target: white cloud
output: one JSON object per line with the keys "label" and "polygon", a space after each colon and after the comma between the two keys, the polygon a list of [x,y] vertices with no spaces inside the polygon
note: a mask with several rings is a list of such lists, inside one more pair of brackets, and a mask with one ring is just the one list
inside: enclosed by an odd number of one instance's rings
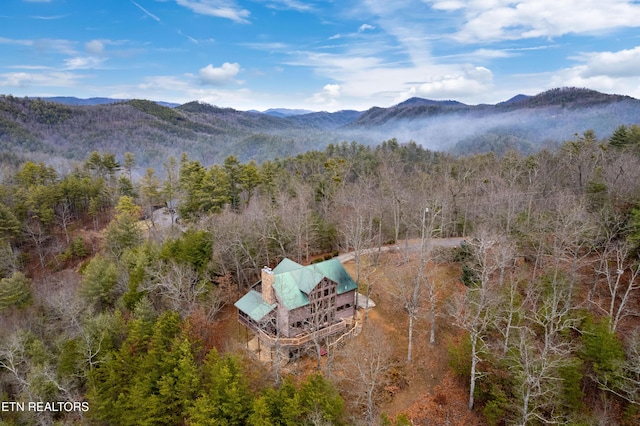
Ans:
{"label": "white cloud", "polygon": [[563,69],[551,75],[548,79],[552,87],[570,86],[581,87],[586,87],[604,92],[623,94],[640,98],[640,75],[637,70],[640,62],[640,46],[632,49],[628,49],[615,52],[596,52],[584,53],[574,59],[580,62],[575,66]]}
{"label": "white cloud", "polygon": [[268,6],[275,9],[287,9],[294,10],[300,12],[309,12],[314,10],[314,7],[301,1],[295,0],[271,0]]}
{"label": "white cloud", "polygon": [[299,51],[294,53],[298,58],[285,62],[290,65],[312,67],[321,75],[329,74],[336,75],[348,74],[350,70],[355,73],[366,70],[383,66],[383,62],[379,58],[372,56],[358,55],[351,51],[341,54],[310,52]]}
{"label": "white cloud", "polygon": [[233,1],[227,0],[176,0],[177,4],[190,9],[196,13],[215,17],[224,18],[240,23],[249,23],[248,19],[250,12],[237,6]]}
{"label": "white cloud", "polygon": [[74,73],[62,72],[31,73],[21,72],[16,72],[14,73],[6,73],[0,74],[0,86],[17,88],[40,87],[69,87],[73,86],[83,77]]}
{"label": "white cloud", "polygon": [[8,67],[8,68],[13,69],[18,69],[37,70],[46,70],[53,69],[49,66],[39,65],[13,65]]}
{"label": "white cloud", "polygon": [[519,55],[516,49],[490,49],[482,48],[469,52],[439,56],[438,59],[455,59],[468,62],[479,61],[485,61],[493,59],[508,58]]}
{"label": "white cloud", "polygon": [[243,46],[258,50],[269,51],[269,52],[276,51],[288,51],[292,48],[290,46],[284,43],[278,42],[257,42],[253,43],[239,43]]}
{"label": "white cloud", "polygon": [[[184,103],[196,100],[203,101],[213,105],[238,108],[246,107],[246,110],[255,106],[255,100],[260,96],[246,89],[232,90],[226,90],[219,88],[202,87],[194,75],[183,75],[181,76],[146,76],[140,84],[116,86],[110,88],[107,96],[114,98],[126,99],[137,98],[160,100],[178,103]],[[267,108],[273,105],[266,101]]]}
{"label": "white cloud", "polygon": [[28,39],[13,39],[2,37],[0,37],[0,44],[26,46],[30,46],[42,51],[47,52],[51,50],[74,56],[77,53],[75,47],[75,42],[62,39],[36,39],[32,40]]}
{"label": "white cloud", "polygon": [[40,51],[44,51],[46,52],[51,50],[56,51],[68,55],[73,55],[77,54],[75,47],[76,43],[68,40],[60,39],[39,39],[33,41],[33,46]]}
{"label": "white cloud", "polygon": [[65,67],[64,65],[65,70],[90,69],[96,68],[100,66],[105,59],[90,56],[88,57],[76,57],[65,59],[64,61]]}
{"label": "white cloud", "polygon": [[640,27],[640,3],[628,0],[610,0],[606,1],[596,0],[471,0],[466,2],[445,0],[436,0],[431,2],[431,6],[436,10],[463,12],[465,21],[460,30],[451,37],[460,42],[473,42],[511,40],[544,37],[555,37],[572,33],[577,34],[611,30],[623,27]]}
{"label": "white cloud", "polygon": [[440,1],[434,1],[433,8],[437,10],[452,11],[462,9],[465,7],[465,2],[457,0],[444,0]]}
{"label": "white cloud", "polygon": [[199,70],[199,75],[200,79],[203,84],[218,85],[222,85],[226,83],[232,82],[240,70],[240,65],[237,63],[230,63],[224,62],[221,67],[215,67],[211,64]]}
{"label": "white cloud", "polygon": [[31,40],[27,40],[11,39],[3,37],[0,37],[0,44],[16,45],[29,46],[33,45],[33,41]]}
{"label": "white cloud", "polygon": [[171,88],[171,90],[175,90],[184,91],[189,90],[190,86],[187,79],[171,76],[148,76],[150,77],[145,77],[143,82],[135,86],[135,88],[144,91],[156,91],[161,92],[167,88]]}
{"label": "white cloud", "polygon": [[486,59],[507,58],[515,55],[507,50],[503,50],[487,49],[482,48],[474,51],[468,55],[468,57],[481,58]]}
{"label": "white cloud", "polygon": [[363,32],[367,30],[371,30],[375,29],[375,26],[368,24],[363,24],[358,28],[358,32]]}
{"label": "white cloud", "polygon": [[322,91],[314,93],[312,97],[309,101],[316,105],[321,107],[332,108],[336,107],[338,104],[338,99],[341,94],[341,89],[340,85],[336,84],[328,84],[323,87]]}
{"label": "white cloud", "polygon": [[376,29],[380,29],[376,33],[395,43],[397,49],[407,55],[411,61],[417,64],[426,64],[431,62],[431,41],[435,38],[442,38],[442,34],[449,29],[439,28],[433,21],[434,12],[430,9],[420,0],[391,1],[387,0],[367,0],[362,2],[366,5],[366,10],[359,14],[373,16],[371,25],[376,25]]}
{"label": "white cloud", "polygon": [[85,44],[85,51],[91,54],[98,55],[104,53],[104,44],[102,41],[96,40],[92,40],[86,43]]}
{"label": "white cloud", "polygon": [[339,85],[335,84],[328,84],[323,87],[324,94],[325,92],[329,97],[334,98],[340,96],[340,91],[341,89]]}
{"label": "white cloud", "polygon": [[[386,62],[372,52],[358,52],[352,49],[341,53],[296,52],[297,58],[287,63],[294,66],[303,66],[312,68],[317,76],[335,81],[340,88],[340,96],[333,98],[343,107],[347,105],[351,108],[368,108],[373,105],[384,106],[394,104],[411,96],[422,96],[440,99],[449,99],[454,98],[466,102],[472,102],[493,93],[493,73],[485,67],[467,64],[439,64],[424,62],[416,63],[408,61],[402,62]],[[329,99],[327,90],[313,94],[313,100],[317,103],[328,103]]]}
{"label": "white cloud", "polygon": [[581,73],[582,78],[589,78],[597,76],[606,76],[615,78],[620,77],[639,77],[638,67],[640,63],[640,45],[632,49],[628,49],[615,52],[603,52],[587,53],[582,56],[585,65]]}
{"label": "white cloud", "polygon": [[490,70],[484,67],[478,67],[468,66],[459,72],[443,75],[433,76],[426,82],[418,86],[411,87],[409,91],[412,95],[441,99],[458,99],[462,96],[470,96],[486,92],[491,87],[493,80],[493,76]]}

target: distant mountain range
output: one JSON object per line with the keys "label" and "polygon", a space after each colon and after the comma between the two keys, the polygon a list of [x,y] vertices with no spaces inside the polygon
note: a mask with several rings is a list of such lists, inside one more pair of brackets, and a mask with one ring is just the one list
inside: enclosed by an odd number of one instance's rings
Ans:
{"label": "distant mountain range", "polygon": [[[89,98],[84,99],[75,97],[43,97],[39,98],[31,98],[34,99],[40,99],[46,101],[58,103],[66,105],[98,105],[118,103],[127,101],[127,99],[119,99],[99,97]],[[154,101],[160,105],[170,107],[176,107],[181,104],[161,101]]]}
{"label": "distant mountain range", "polygon": [[366,129],[365,135],[375,129],[380,134],[393,134],[400,140],[412,139],[430,149],[443,149],[459,154],[464,154],[493,151],[499,154],[508,149],[515,149],[525,153],[532,152],[543,146],[569,140],[589,129],[594,130],[598,137],[606,138],[621,124],[627,125],[640,123],[640,101],[628,96],[610,95],[587,89],[571,88],[557,88],[533,96],[519,95],[495,105],[467,105],[454,101],[435,101],[413,98],[390,108],[372,108],[344,127],[356,131]]}
{"label": "distant mountain range", "polygon": [[302,109],[298,109],[276,108],[272,108],[274,109],[269,109],[263,112],[263,113],[274,116],[279,117],[285,117],[301,115],[312,113],[315,111]]}
{"label": "distant mountain range", "polygon": [[306,110],[272,109],[263,112],[243,111],[196,102],[179,105],[142,100],[126,100],[102,98],[81,99],[70,97],[45,98],[41,99],[0,96],[0,151],[17,157],[49,161],[83,160],[93,150],[114,152],[119,159],[127,151],[134,153],[141,169],[148,166],[161,170],[161,165],[172,155],[178,157],[184,152],[207,165],[220,162],[230,154],[236,155],[243,161],[254,159],[258,161],[297,154],[312,149],[323,149],[328,143],[355,142],[372,145],[395,137],[401,142],[413,140],[429,149],[450,151],[461,154],[491,151],[501,153],[508,149],[530,152],[549,144],[557,144],[589,129],[595,130],[597,137],[606,138],[621,124],[640,124],[640,101],[627,96],[610,95],[586,89],[558,88],[532,96],[519,95],[495,105],[467,105],[454,100],[435,100],[412,98],[389,108],[373,107],[366,111],[311,112]]}

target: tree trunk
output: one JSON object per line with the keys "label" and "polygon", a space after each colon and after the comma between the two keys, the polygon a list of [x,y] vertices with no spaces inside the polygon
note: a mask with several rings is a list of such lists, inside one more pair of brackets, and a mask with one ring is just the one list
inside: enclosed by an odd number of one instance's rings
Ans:
{"label": "tree trunk", "polygon": [[433,345],[435,344],[435,296],[434,283],[432,279],[429,286],[429,292],[430,314],[430,344]]}
{"label": "tree trunk", "polygon": [[473,410],[474,404],[474,394],[475,390],[477,361],[478,361],[477,352],[477,336],[473,332],[470,337],[471,337],[471,367],[470,380],[469,403],[469,411]]}
{"label": "tree trunk", "polygon": [[409,320],[408,341],[408,349],[407,362],[411,364],[412,358],[412,343],[413,325],[413,321],[414,317],[412,312],[409,315]]}

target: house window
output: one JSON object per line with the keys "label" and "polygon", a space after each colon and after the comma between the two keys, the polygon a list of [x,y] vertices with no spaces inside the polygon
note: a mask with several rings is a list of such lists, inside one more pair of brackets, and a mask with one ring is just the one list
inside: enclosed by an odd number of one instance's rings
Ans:
{"label": "house window", "polygon": [[352,305],[349,303],[346,304],[338,307],[337,306],[337,311],[339,312],[350,309]]}

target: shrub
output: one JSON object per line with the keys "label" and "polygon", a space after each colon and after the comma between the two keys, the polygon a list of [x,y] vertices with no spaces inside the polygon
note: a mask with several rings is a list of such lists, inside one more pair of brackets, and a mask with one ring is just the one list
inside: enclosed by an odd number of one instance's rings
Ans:
{"label": "shrub", "polygon": [[10,278],[3,278],[0,282],[0,311],[10,308],[10,307],[23,308],[29,305],[32,301],[31,280],[26,277],[22,272],[14,272]]}

